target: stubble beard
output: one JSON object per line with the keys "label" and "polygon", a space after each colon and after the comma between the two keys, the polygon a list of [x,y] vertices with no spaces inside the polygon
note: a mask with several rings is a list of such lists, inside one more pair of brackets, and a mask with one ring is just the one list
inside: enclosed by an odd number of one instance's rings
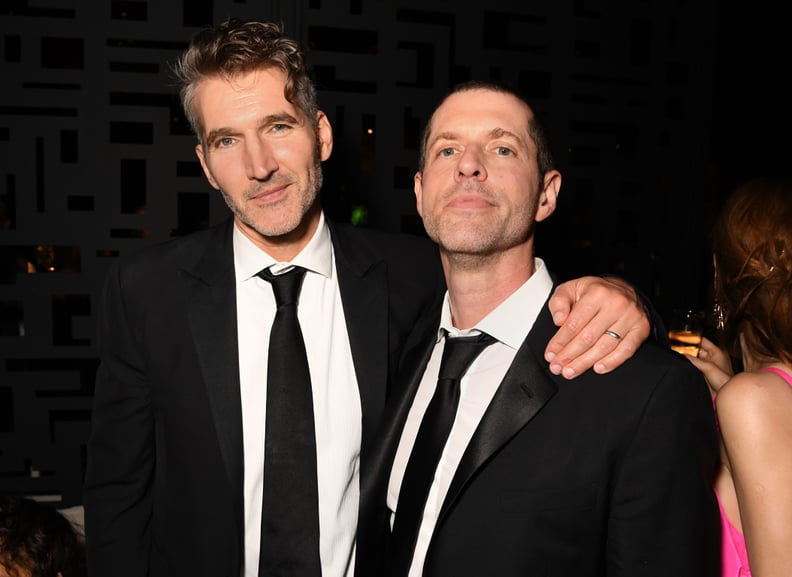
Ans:
{"label": "stubble beard", "polygon": [[[323,183],[323,175],[321,163],[317,155],[314,160],[314,166],[308,173],[304,191],[299,194],[297,205],[293,204],[294,195],[285,198],[283,202],[265,208],[249,207],[235,203],[231,197],[222,190],[220,192],[226,204],[238,220],[264,237],[278,237],[286,235],[298,229],[302,223],[305,216],[315,204]],[[244,194],[244,200],[253,198],[258,194],[260,185],[256,182]],[[266,182],[271,185],[278,182],[274,178]]]}
{"label": "stubble beard", "polygon": [[[458,267],[468,269],[478,268],[512,248],[525,242],[534,229],[533,219],[536,213],[527,207],[518,214],[512,214],[507,218],[497,214],[488,216],[472,211],[468,213],[461,212],[452,216],[446,215],[435,216],[426,220],[425,229],[429,237],[439,246],[442,253]],[[518,222],[526,223],[525,226],[515,226]]]}

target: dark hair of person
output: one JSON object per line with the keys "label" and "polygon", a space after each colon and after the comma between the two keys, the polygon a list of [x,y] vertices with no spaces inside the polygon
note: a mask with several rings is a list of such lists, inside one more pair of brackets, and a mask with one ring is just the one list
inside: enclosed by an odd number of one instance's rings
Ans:
{"label": "dark hair of person", "polygon": [[30,498],[13,495],[0,496],[0,563],[9,568],[29,570],[31,577],[55,577],[59,572],[62,577],[84,577],[87,573],[84,544],[82,535],[66,517],[49,504],[41,503]]}
{"label": "dark hair of person", "polygon": [[[540,181],[548,171],[554,169],[555,165],[550,142],[546,132],[540,120],[534,110],[532,117],[528,125],[527,130],[537,149],[537,160]],[[456,85],[445,95],[435,109],[439,108],[450,96],[462,92],[477,90],[483,90],[512,95],[531,109],[526,99],[514,90],[492,81],[471,80]],[[419,159],[419,170],[423,171],[425,165],[428,142],[432,128],[432,117],[425,126],[421,141]]]}
{"label": "dark hair of person", "polygon": [[740,357],[740,334],[750,354],[760,360],[792,363],[792,180],[777,178],[760,178],[743,183],[729,196],[714,225],[713,233],[716,315],[722,318],[723,344],[736,359]]}
{"label": "dark hair of person", "polygon": [[281,23],[246,21],[230,18],[218,25],[200,30],[194,35],[188,48],[173,66],[173,72],[179,84],[182,107],[193,131],[199,139],[203,138],[202,128],[195,108],[195,90],[204,79],[217,77],[227,79],[257,70],[275,67],[286,73],[287,79],[284,91],[284,98],[304,114],[309,123],[316,129],[317,95],[305,59],[304,51],[299,42],[285,34]]}

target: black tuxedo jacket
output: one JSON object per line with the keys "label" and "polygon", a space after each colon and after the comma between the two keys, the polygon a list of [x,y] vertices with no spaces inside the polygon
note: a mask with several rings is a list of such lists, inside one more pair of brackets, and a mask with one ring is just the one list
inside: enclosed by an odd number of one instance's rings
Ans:
{"label": "black tuxedo jacket", "polygon": [[[232,221],[221,226],[161,244],[120,260],[112,267],[104,288],[99,327],[100,366],[98,370],[85,485],[86,533],[91,577],[239,577],[243,556],[243,453]],[[342,299],[362,405],[363,429],[361,461],[365,459],[387,395],[387,388],[411,333],[423,331],[420,324],[436,317],[445,287],[435,246],[427,239],[330,224]]]}
{"label": "black tuxedo jacket", "polygon": [[[588,371],[571,382],[550,373],[542,353],[556,329],[545,306],[496,392],[461,461],[443,505],[429,549],[423,576],[532,576],[717,577],[719,573],[719,513],[712,486],[718,455],[718,442],[711,402],[702,376],[686,359],[649,341],[630,360],[607,376]],[[375,458],[365,465],[359,537],[358,567],[362,575],[389,575],[381,562],[386,549],[390,514],[385,500],[393,460],[405,420],[434,343],[436,325],[425,344],[408,354],[413,357],[402,383],[404,391],[392,396],[383,418],[383,428]]]}

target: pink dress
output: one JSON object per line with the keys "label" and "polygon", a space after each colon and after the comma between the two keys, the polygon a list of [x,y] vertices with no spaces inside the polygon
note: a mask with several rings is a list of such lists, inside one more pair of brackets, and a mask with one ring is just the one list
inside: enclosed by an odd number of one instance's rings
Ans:
{"label": "pink dress", "polygon": [[[732,524],[727,517],[724,510],[719,496],[718,495],[722,532],[722,577],[751,577],[744,536]],[[792,387],[792,375],[773,367],[759,369],[777,374],[786,380]]]}
{"label": "pink dress", "polygon": [[721,521],[722,534],[721,543],[721,564],[722,562],[721,573],[722,577],[751,577],[744,537],[732,524],[727,517],[723,507],[719,495],[718,499]]}

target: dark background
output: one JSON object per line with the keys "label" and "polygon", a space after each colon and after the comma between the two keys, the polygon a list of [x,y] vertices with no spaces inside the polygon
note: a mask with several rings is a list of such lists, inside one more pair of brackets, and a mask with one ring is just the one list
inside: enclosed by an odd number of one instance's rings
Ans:
{"label": "dark background", "polygon": [[96,299],[101,278],[112,260],[141,246],[217,223],[229,214],[219,196],[204,182],[168,70],[198,27],[229,16],[279,20],[308,47],[323,105],[335,128],[334,156],[326,163],[323,202],[333,217],[348,220],[353,213],[368,215],[359,225],[422,234],[411,191],[420,131],[435,102],[451,84],[470,78],[501,80],[521,87],[548,127],[564,179],[558,212],[538,229],[538,251],[561,276],[618,273],[646,292],[664,316],[676,304],[708,305],[710,280],[708,227],[725,194],[737,184],[757,174],[788,172],[790,121],[787,84],[790,51],[781,13],[764,0],[732,8],[718,1],[493,1],[463,8],[451,0],[149,1],[7,0],[0,5],[0,303],[0,490],[49,497],[67,506],[79,504],[96,359],[94,332]]}

